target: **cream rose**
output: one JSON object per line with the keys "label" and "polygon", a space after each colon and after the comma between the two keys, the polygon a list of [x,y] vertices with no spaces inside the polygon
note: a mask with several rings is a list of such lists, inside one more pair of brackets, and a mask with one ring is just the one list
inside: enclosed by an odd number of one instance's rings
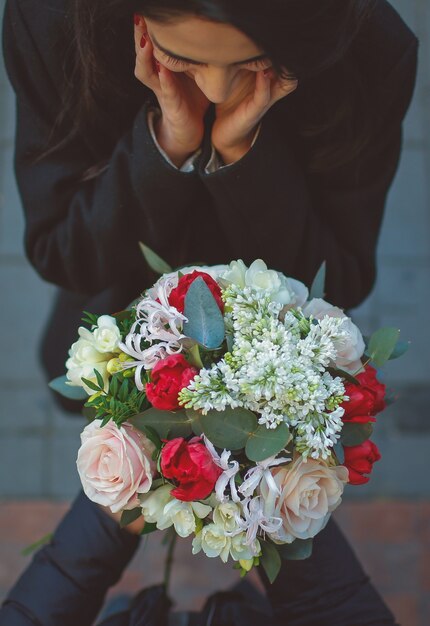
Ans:
{"label": "cream rose", "polygon": [[231,545],[231,537],[226,535],[223,528],[213,523],[205,525],[202,529],[201,532],[197,533],[192,543],[192,553],[195,554],[203,550],[206,555],[211,558],[219,556],[223,562],[227,562],[229,556]]}
{"label": "cream rose", "polygon": [[329,519],[331,513],[339,506],[345,485],[348,481],[348,470],[342,466],[330,467],[322,461],[311,459],[304,461],[300,455],[292,463],[276,467],[270,470],[280,494],[269,488],[267,481],[263,480],[260,487],[261,494],[265,502],[265,515],[279,517],[283,520],[281,528],[270,535],[275,542],[284,543],[291,543],[295,538],[304,539],[311,538],[318,534],[325,526]]}
{"label": "cream rose", "polygon": [[316,319],[320,320],[326,316],[345,319],[340,329],[347,335],[335,343],[337,350],[336,366],[349,372],[352,373],[362,370],[361,358],[365,349],[365,345],[362,334],[358,328],[349,317],[346,316],[342,309],[336,307],[322,299],[316,298],[306,304],[303,310],[303,314],[308,317],[311,315]]}
{"label": "cream rose", "polygon": [[126,422],[120,428],[112,421],[101,427],[101,420],[97,419],[87,425],[81,435],[81,446],[78,452],[77,467],[84,491],[90,500],[109,507],[114,513],[127,509],[132,509],[140,505],[138,495],[149,491],[156,468],[152,458],[154,446],[145,435]]}
{"label": "cream rose", "polygon": [[114,317],[107,315],[103,315],[98,318],[97,325],[92,331],[95,348],[102,353],[111,353],[117,350],[121,337],[120,332]]}

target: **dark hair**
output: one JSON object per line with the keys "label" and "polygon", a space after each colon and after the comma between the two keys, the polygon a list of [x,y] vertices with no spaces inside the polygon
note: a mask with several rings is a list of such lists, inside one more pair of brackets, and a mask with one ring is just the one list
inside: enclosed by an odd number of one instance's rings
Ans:
{"label": "dark hair", "polygon": [[[65,76],[69,77],[63,88],[63,105],[51,137],[51,147],[42,154],[41,158],[69,141],[78,133],[98,132],[103,141],[101,161],[114,146],[120,132],[126,129],[132,115],[137,112],[130,109],[130,82],[124,71],[133,72],[134,44],[132,34],[133,12],[156,20],[167,21],[188,14],[202,17],[219,22],[232,24],[247,35],[267,52],[277,72],[299,78],[299,89],[289,97],[300,109],[301,126],[298,130],[309,147],[305,152],[309,169],[316,172],[329,171],[346,163],[356,156],[368,142],[371,132],[371,116],[368,107],[365,79],[352,51],[352,44],[373,8],[375,0],[223,0],[72,0],[71,5],[71,45],[65,59]],[[113,121],[103,105],[107,101],[117,103],[118,117]],[[136,80],[134,88],[144,98],[150,98],[152,93]],[[97,167],[85,174],[89,178],[97,171]],[[115,42],[123,44],[116,47]]]}

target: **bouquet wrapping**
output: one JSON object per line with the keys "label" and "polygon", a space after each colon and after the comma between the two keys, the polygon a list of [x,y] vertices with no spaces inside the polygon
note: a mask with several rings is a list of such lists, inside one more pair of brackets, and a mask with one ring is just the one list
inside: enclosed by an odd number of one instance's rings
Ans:
{"label": "bouquet wrapping", "polygon": [[52,382],[51,386],[68,397],[86,399],[84,411],[90,421],[82,433],[77,465],[84,490],[90,499],[121,514],[124,525],[143,515],[145,520],[144,533],[171,528],[179,537],[193,537],[191,550],[232,562],[243,574],[261,563],[273,582],[284,558],[305,558],[311,554],[312,539],[324,528],[332,512],[340,505],[345,484],[365,484],[380,454],[371,437],[376,416],[387,404],[385,385],[378,380],[376,368],[405,351],[396,328],[380,329],[368,340],[344,312],[323,299],[324,271],[320,270],[309,293],[306,285],[269,268],[259,259],[247,267],[240,259],[224,266],[183,268],[174,272],[147,248],[147,260],[164,271],[160,279],[126,310],[113,315],[85,315],[89,328],[79,327],[79,338],[70,349],[66,375]]}

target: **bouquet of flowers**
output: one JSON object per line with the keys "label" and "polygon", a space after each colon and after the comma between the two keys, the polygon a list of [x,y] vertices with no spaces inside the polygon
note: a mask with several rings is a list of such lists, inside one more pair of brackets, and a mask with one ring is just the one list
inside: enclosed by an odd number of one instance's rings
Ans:
{"label": "bouquet of flowers", "polygon": [[52,382],[51,386],[68,397],[86,399],[84,411],[90,421],[82,433],[77,465],[85,494],[92,500],[121,513],[124,526],[143,514],[145,521],[144,533],[171,528],[181,537],[193,536],[192,551],[231,561],[244,574],[261,562],[271,582],[276,578],[283,558],[305,558],[311,554],[312,539],[324,528],[332,512],[340,505],[345,484],[366,484],[374,462],[381,457],[375,444],[370,440],[376,415],[387,405],[385,387],[377,378],[375,368],[406,350],[395,328],[380,329],[367,341],[345,312],[322,299],[323,268],[318,274],[309,293],[304,284],[267,267],[261,259],[247,267],[241,260],[217,267],[188,267],[175,272],[146,247],[145,253],[153,268],[162,269],[162,277],[125,311],[112,315],[85,315],[90,328],[79,327],[79,338],[70,349],[66,375]]}

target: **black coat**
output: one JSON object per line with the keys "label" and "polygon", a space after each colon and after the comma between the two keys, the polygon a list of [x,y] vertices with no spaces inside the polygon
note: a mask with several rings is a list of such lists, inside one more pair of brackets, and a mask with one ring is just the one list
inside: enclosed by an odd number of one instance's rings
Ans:
{"label": "black coat", "polygon": [[[119,23],[116,31],[110,33],[114,55],[109,62],[112,71],[121,76],[128,99],[102,102],[100,113],[105,131],[82,134],[71,143],[36,164],[33,159],[46,145],[60,105],[59,87],[63,82],[63,65],[70,43],[68,0],[8,0],[4,23],[4,50],[7,70],[17,96],[16,174],[26,216],[25,244],[28,257],[40,276],[70,292],[60,298],[59,309],[51,322],[49,338],[53,348],[44,360],[55,362],[50,374],[62,374],[67,346],[75,339],[81,308],[107,313],[123,308],[154,280],[142,260],[137,243],[143,241],[174,266],[195,261],[221,263],[242,257],[246,263],[261,257],[272,267],[309,284],[324,259],[327,263],[327,298],[339,306],[350,309],[363,301],[373,286],[375,275],[375,252],[386,196],[396,170],[401,148],[401,123],[410,102],[416,74],[417,39],[386,0],[377,0],[375,11],[354,42],[352,52],[371,93],[370,105],[379,124],[367,149],[347,165],[327,174],[314,174],[307,170],[306,148],[296,130],[302,109],[300,88],[276,104],[263,118],[261,131],[252,149],[239,162],[208,175],[204,170],[210,148],[208,133],[203,148],[203,153],[194,172],[183,173],[170,166],[153,143],[147,124],[148,90],[134,78],[133,21]],[[124,131],[111,146],[106,139],[109,120],[118,119]],[[79,183],[82,173],[105,158],[107,167],[94,179]]]}
{"label": "black coat", "polygon": [[[0,626],[92,626],[107,589],[117,581],[138,545],[138,538],[119,528],[117,524],[81,493],[57,530],[51,543],[38,552],[30,565],[13,588],[0,611]],[[396,626],[393,617],[369,581],[344,537],[334,522],[330,521],[326,528],[315,538],[312,556],[305,561],[285,561],[274,584],[270,585],[259,567],[266,590],[268,603],[257,603],[244,594],[237,592],[217,594],[209,599],[205,610],[194,618],[190,625],[197,626]],[[169,603],[159,586],[140,593],[134,600],[131,611],[107,618],[99,626],[166,626]]]}

